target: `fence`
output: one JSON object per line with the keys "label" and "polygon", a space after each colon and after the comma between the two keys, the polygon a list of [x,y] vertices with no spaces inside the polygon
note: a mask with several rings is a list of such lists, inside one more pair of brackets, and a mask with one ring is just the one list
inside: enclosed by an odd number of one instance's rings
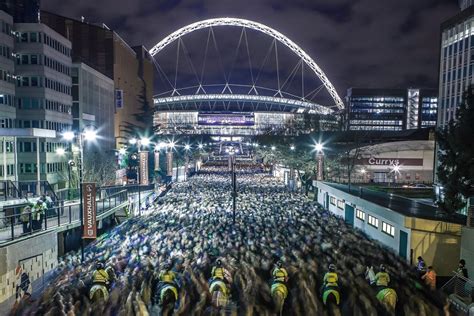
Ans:
{"label": "fence", "polygon": [[0,181],[0,199],[6,201],[6,200],[15,199],[21,198],[21,193],[12,181],[8,180],[4,180]]}
{"label": "fence", "polygon": [[[1,219],[0,227],[3,226],[0,230],[0,242],[10,241],[25,235],[31,235],[48,229],[52,227],[68,224],[80,220],[80,207],[79,202],[52,207],[46,210],[39,220],[35,217],[35,212],[22,212],[17,208],[13,214],[7,215]],[[123,190],[97,200],[96,205],[97,215],[99,215],[129,200],[128,199],[127,190]]]}
{"label": "fence", "polygon": [[441,290],[448,295],[449,300],[452,305],[460,311],[470,315],[474,312],[474,281],[466,278],[462,275],[456,272],[455,273],[454,277],[450,279],[447,283],[442,286]]}
{"label": "fence", "polygon": [[[112,195],[121,191],[126,190],[130,194],[137,193],[139,190],[143,192],[154,189],[154,184],[147,185],[137,185],[115,186],[106,186],[97,188],[97,191],[101,198]],[[72,188],[70,189],[62,189],[57,191],[56,193],[60,201],[75,200],[79,199],[80,192],[78,188]]]}

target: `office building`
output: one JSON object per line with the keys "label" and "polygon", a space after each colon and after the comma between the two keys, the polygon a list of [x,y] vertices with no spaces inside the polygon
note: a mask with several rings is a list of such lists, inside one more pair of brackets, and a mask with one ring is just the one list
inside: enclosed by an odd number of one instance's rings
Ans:
{"label": "office building", "polygon": [[464,10],[468,8],[473,5],[474,5],[474,0],[459,0],[459,4],[461,8],[461,10]]}
{"label": "office building", "polygon": [[398,131],[436,126],[437,106],[437,91],[432,89],[381,89],[349,88],[347,94],[346,99],[347,103],[346,112],[346,122],[348,130],[367,130],[390,131]]}
{"label": "office building", "polygon": [[440,106],[438,114],[438,125],[441,127],[446,125],[450,120],[455,119],[457,110],[459,105],[462,101],[463,95],[469,85],[473,84],[474,57],[473,59],[474,45],[474,6],[472,6],[472,1],[460,1],[461,8],[464,9],[460,13],[441,24],[441,38],[439,76],[439,101]]}
{"label": "office building", "polygon": [[126,143],[131,131],[134,127],[141,129],[148,127],[140,118],[143,108],[143,100],[147,100],[147,105],[152,106],[153,76],[154,70],[152,60],[146,49],[141,46],[131,47],[115,32],[103,24],[96,24],[64,17],[50,12],[41,11],[41,21],[72,41],[72,62],[83,62],[108,77],[113,79],[116,97],[115,108],[115,132],[116,146]]}
{"label": "office building", "polygon": [[15,37],[15,52],[16,58],[15,73],[17,81],[16,94],[17,115],[16,128],[37,128],[57,131],[58,138],[50,140],[40,139],[38,143],[33,142],[29,139],[17,138],[19,177],[21,181],[33,181],[37,179],[36,165],[37,149],[40,153],[40,168],[41,180],[46,180],[57,188],[64,187],[67,180],[66,164],[64,158],[56,154],[57,147],[66,147],[59,134],[72,128],[71,108],[72,104],[71,89],[71,43],[65,38],[44,24],[34,23],[14,23]]}
{"label": "office building", "polygon": [[113,80],[84,63],[73,63],[71,71],[72,81],[72,102],[73,130],[78,131],[91,127],[98,130],[99,137],[97,140],[96,148],[101,148],[101,151],[109,152],[115,149],[114,126],[114,84]]}
{"label": "office building", "polygon": [[0,35],[0,72],[2,77],[0,81],[1,95],[0,100],[1,104],[0,119],[2,131],[1,153],[2,158],[1,179],[24,182],[48,181],[55,189],[65,186],[67,179],[65,158],[56,154],[56,148],[67,146],[60,137],[61,131],[70,130],[72,126],[71,105],[72,107],[70,71],[71,67],[71,43],[62,36],[44,24],[36,23],[14,23],[13,17],[0,10],[0,18],[2,25],[2,31]]}
{"label": "office building", "polygon": [[[13,55],[14,49],[13,24],[13,17],[0,10],[0,21],[1,25],[0,36],[0,128],[13,128],[16,123],[15,88],[14,63],[14,59]],[[0,180],[15,180],[15,159],[12,140],[11,138],[2,137],[0,144],[0,151],[2,159],[0,162],[3,166],[0,169]]]}

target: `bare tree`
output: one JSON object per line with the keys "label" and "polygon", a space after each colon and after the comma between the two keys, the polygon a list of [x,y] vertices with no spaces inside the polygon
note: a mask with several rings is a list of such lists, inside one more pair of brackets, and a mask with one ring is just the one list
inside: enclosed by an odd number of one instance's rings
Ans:
{"label": "bare tree", "polygon": [[95,182],[98,186],[112,185],[115,183],[116,173],[118,166],[114,155],[98,152],[89,152],[84,155],[84,172],[83,176],[84,182]]}

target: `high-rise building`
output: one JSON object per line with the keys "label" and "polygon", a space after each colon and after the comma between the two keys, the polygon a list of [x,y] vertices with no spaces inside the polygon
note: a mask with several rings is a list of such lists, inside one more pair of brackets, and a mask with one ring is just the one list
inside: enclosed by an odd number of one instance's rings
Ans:
{"label": "high-rise building", "polygon": [[432,89],[377,89],[349,88],[346,96],[347,104],[347,126],[349,130],[368,130],[391,131],[400,131],[410,129],[415,129],[428,127],[436,125],[437,102],[437,91]]}
{"label": "high-rise building", "polygon": [[[13,22],[13,17],[0,10],[0,21],[1,25],[0,34],[0,128],[11,128],[15,127],[17,116],[15,102],[15,84],[16,82],[14,74],[14,59],[13,55],[14,51]],[[0,144],[0,152],[2,168],[0,168],[0,180],[15,180],[15,159],[12,140],[11,138],[2,137]]]}
{"label": "high-rise building", "polygon": [[61,131],[70,130],[72,126],[71,108],[72,104],[71,91],[71,42],[44,24],[36,23],[14,23],[14,17],[0,10],[1,31],[0,36],[0,125],[2,136],[0,155],[2,167],[0,173],[2,180],[6,180],[26,182],[47,181],[56,188],[64,187],[67,181],[66,171],[67,167],[65,160],[56,153],[56,148],[67,147],[60,135]]}
{"label": "high-rise building", "polygon": [[473,5],[474,5],[474,0],[459,0],[459,4],[461,8],[461,10],[464,10]]}
{"label": "high-rise building", "polygon": [[134,126],[141,129],[148,127],[140,118],[143,108],[143,101],[146,100],[148,105],[152,107],[153,76],[154,70],[151,57],[143,46],[131,47],[115,32],[103,24],[94,24],[65,17],[49,12],[41,11],[41,21],[72,41],[72,56],[73,62],[83,62],[97,70],[113,80],[116,93],[115,122],[115,133],[116,145],[126,143]]}
{"label": "high-rise building", "polygon": [[14,23],[15,39],[15,53],[16,63],[15,67],[16,83],[17,128],[38,128],[57,131],[59,137],[51,140],[41,139],[36,143],[30,139],[17,138],[18,154],[19,179],[26,181],[36,181],[36,167],[37,151],[39,151],[41,164],[40,168],[41,180],[46,180],[57,187],[64,187],[67,180],[66,170],[67,166],[63,158],[56,153],[57,147],[67,147],[59,135],[64,131],[70,130],[72,126],[71,108],[72,104],[71,89],[71,43],[65,38],[44,24],[36,23]]}
{"label": "high-rise building", "polygon": [[439,101],[438,124],[440,127],[444,126],[451,120],[455,118],[458,107],[462,100],[463,95],[468,86],[473,83],[474,60],[474,6],[471,5],[473,1],[462,1],[461,6],[464,10],[455,16],[441,24],[441,38],[439,76]]}
{"label": "high-rise building", "polygon": [[8,15],[12,16],[15,23],[39,23],[40,4],[40,0],[0,0],[0,10],[5,11]]}

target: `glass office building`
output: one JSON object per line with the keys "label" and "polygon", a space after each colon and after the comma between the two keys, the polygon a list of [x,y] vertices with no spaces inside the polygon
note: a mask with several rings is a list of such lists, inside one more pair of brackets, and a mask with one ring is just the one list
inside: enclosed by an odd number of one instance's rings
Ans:
{"label": "glass office building", "polygon": [[460,1],[462,10],[459,14],[448,20],[441,25],[441,34],[439,86],[439,92],[440,108],[438,114],[438,126],[445,126],[448,122],[456,117],[456,113],[459,105],[462,101],[463,94],[467,88],[472,82],[474,66],[474,25],[474,7],[470,1]]}
{"label": "glass office building", "polygon": [[350,88],[347,93],[346,122],[348,129],[353,130],[398,131],[428,127],[436,125],[437,97],[437,91],[433,89],[376,89]]}

